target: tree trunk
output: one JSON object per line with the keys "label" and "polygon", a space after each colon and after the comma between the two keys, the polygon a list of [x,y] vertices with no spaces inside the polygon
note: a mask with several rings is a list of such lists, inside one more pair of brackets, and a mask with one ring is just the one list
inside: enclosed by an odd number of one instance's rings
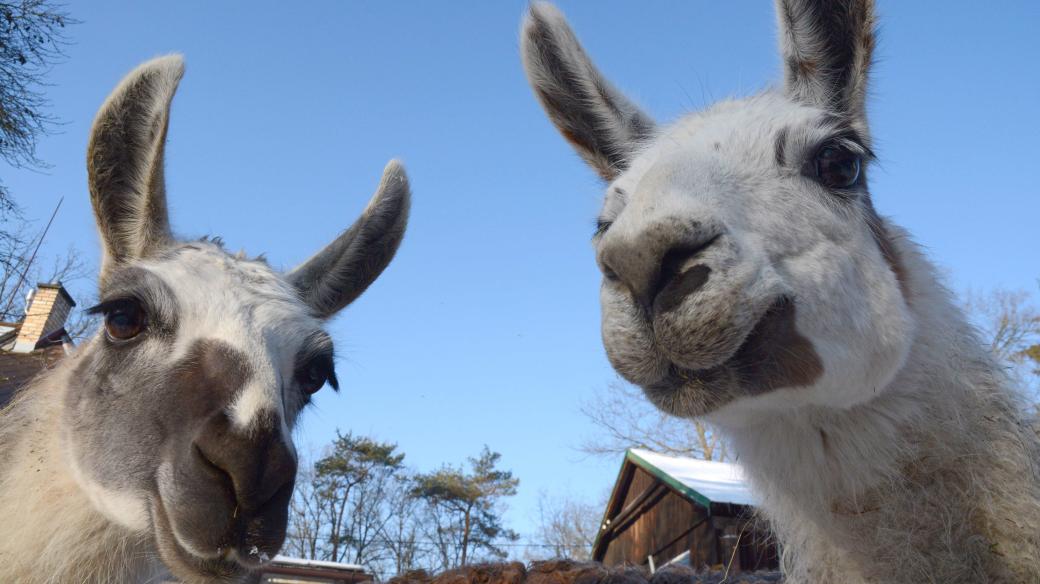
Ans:
{"label": "tree trunk", "polygon": [[467,555],[470,532],[470,518],[471,508],[467,508],[465,511],[464,520],[464,528],[462,545],[461,566],[467,566]]}

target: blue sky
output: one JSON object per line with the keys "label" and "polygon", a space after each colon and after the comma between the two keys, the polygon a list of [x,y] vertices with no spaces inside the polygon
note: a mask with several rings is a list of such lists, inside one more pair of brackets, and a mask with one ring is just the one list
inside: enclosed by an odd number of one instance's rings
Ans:
{"label": "blue sky", "polygon": [[[64,122],[60,132],[41,141],[39,155],[52,166],[46,172],[0,169],[28,216],[44,221],[60,196],[67,197],[43,251],[49,255],[75,245],[96,265],[96,240],[86,192],[84,154],[89,126],[98,105],[124,74],[146,58],[170,52],[184,53],[188,71],[174,104],[166,160],[173,226],[182,236],[222,235],[231,248],[266,253],[274,265],[289,268],[304,259],[353,221],[371,194],[387,159],[402,157],[413,180],[414,206],[409,231],[396,260],[370,290],[332,323],[344,392],[323,392],[303,421],[300,441],[317,447],[329,441],[337,427],[398,442],[411,464],[423,470],[466,459],[487,443],[522,480],[508,518],[523,533],[531,527],[539,490],[598,499],[612,483],[621,460],[584,459],[574,448],[595,430],[579,415],[579,404],[614,380],[599,340],[598,281],[589,242],[602,187],[547,122],[522,77],[516,35],[525,1],[499,2],[95,2],[74,4],[69,60],[51,73],[52,112]],[[954,290],[1004,288],[1035,290],[1040,271],[1040,198],[1036,184],[1040,103],[1040,2],[1008,1],[982,9],[977,2],[916,3],[880,0],[882,31],[870,109],[880,162],[870,178],[878,209],[910,229],[948,273]],[[669,120],[721,97],[751,94],[778,78],[771,2],[559,2],[600,69],[660,120]],[[89,292],[94,282],[72,282],[73,291]]]}

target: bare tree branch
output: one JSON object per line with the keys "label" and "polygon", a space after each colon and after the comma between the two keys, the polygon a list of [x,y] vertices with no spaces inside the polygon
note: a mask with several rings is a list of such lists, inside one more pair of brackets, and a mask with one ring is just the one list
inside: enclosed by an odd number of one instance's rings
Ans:
{"label": "bare tree branch", "polygon": [[551,559],[571,559],[581,561],[591,560],[592,554],[592,547],[600,527],[600,522],[606,502],[595,504],[570,497],[552,497],[543,490],[539,495],[538,506],[538,522],[534,539],[526,554],[526,560],[531,561]]}
{"label": "bare tree branch", "polygon": [[1005,365],[1012,378],[1021,385],[1034,401],[1040,396],[1040,312],[1032,302],[1029,292],[998,289],[984,293],[970,292],[965,296],[964,307],[974,320],[990,350],[996,359]]}
{"label": "bare tree branch", "polygon": [[[53,65],[63,61],[68,40],[65,31],[66,27],[77,22],[66,13],[62,5],[51,0],[18,0],[0,2],[0,158],[13,167],[41,167],[45,165],[36,156],[37,140],[58,123],[46,110],[49,103],[43,91],[46,86],[45,79]],[[4,186],[0,183],[0,221],[18,214],[19,209]]]}
{"label": "bare tree branch", "polygon": [[719,461],[728,459],[726,446],[720,435],[704,422],[673,417],[658,410],[649,403],[638,388],[619,380],[613,383],[592,399],[582,404],[580,410],[600,431],[596,435],[587,439],[579,446],[579,450],[589,455],[614,457],[632,447],[643,448],[663,453]]}

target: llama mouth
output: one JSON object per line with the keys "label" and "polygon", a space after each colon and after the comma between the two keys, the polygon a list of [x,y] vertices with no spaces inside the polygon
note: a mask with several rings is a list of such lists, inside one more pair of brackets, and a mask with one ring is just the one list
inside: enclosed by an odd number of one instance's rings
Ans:
{"label": "llama mouth", "polygon": [[190,581],[202,580],[223,581],[234,581],[256,568],[239,560],[239,556],[234,549],[229,547],[216,550],[213,558],[207,558],[195,554],[181,543],[175,533],[167,511],[161,499],[157,497],[152,507],[153,529],[159,554],[163,562],[176,577]]}
{"label": "llama mouth", "polygon": [[770,305],[734,353],[720,364],[704,369],[684,368],[672,362],[666,374],[657,382],[644,386],[644,392],[659,408],[677,415],[699,415],[710,412],[739,397],[757,395],[782,388],[810,386],[823,374],[823,365],[811,342],[795,328],[796,302],[788,296],[780,296]]}

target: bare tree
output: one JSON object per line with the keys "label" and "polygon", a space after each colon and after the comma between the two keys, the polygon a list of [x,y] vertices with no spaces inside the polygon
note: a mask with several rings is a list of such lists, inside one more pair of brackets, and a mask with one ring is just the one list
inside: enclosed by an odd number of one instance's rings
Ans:
{"label": "bare tree", "polygon": [[414,566],[420,561],[417,520],[414,515],[415,501],[411,495],[412,483],[402,463],[404,455],[398,452],[395,444],[380,442],[367,437],[338,433],[337,437],[316,462],[301,461],[295,490],[290,505],[290,517],[285,546],[286,553],[309,559],[344,562],[362,565],[379,580]]}
{"label": "bare tree", "polygon": [[1032,296],[1024,291],[1013,291],[997,289],[986,293],[969,292],[965,297],[964,306],[978,327],[994,356],[1006,365],[1009,372],[1029,393],[1035,402],[1040,394],[1040,312],[1032,302]]}
{"label": "bare tree", "polygon": [[379,442],[366,437],[340,433],[316,463],[302,462],[290,508],[290,519],[284,548],[286,553],[309,559],[346,562],[363,565],[378,581],[416,569],[443,570],[478,559],[506,557],[501,544],[514,541],[518,535],[502,525],[503,499],[515,494],[517,482],[511,472],[497,468],[500,456],[485,447],[480,456],[469,459],[469,469],[447,466],[427,474],[415,474],[403,465],[404,456],[393,443]]}
{"label": "bare tree", "polygon": [[289,512],[290,516],[284,549],[288,555],[313,560],[323,559],[324,536],[327,522],[326,511],[328,506],[322,499],[312,462],[301,457],[295,489],[290,504]]}
{"label": "bare tree", "polygon": [[429,549],[420,539],[421,534],[419,525],[422,520],[418,513],[420,501],[413,494],[413,484],[410,477],[398,476],[387,486],[387,495],[385,499],[388,520],[383,523],[380,542],[384,545],[389,560],[387,572],[397,575],[412,570],[423,567],[427,564],[425,551]]}
{"label": "bare tree", "polygon": [[[62,5],[51,0],[18,0],[14,1],[0,1],[0,158],[13,167],[39,167],[43,165],[36,157],[37,139],[55,124],[56,120],[45,112],[48,103],[43,91],[46,76],[52,66],[64,59],[67,42],[65,27],[76,22],[67,15]],[[0,183],[0,220],[4,220],[19,210],[4,186]]]}
{"label": "bare tree", "polygon": [[638,388],[618,380],[592,399],[582,404],[580,410],[599,430],[596,436],[586,439],[578,449],[590,455],[613,457],[632,447],[643,448],[663,453],[709,460],[722,461],[727,459],[726,441],[707,424],[701,421],[676,418],[668,415],[653,407]]}
{"label": "bare tree", "polygon": [[367,437],[338,433],[327,454],[314,465],[314,488],[324,509],[323,544],[319,552],[323,559],[334,561],[347,561],[372,567],[378,563],[378,548],[375,543],[385,518],[385,511],[380,491],[402,468],[403,454],[396,451],[396,444],[380,442]]}
{"label": "bare tree", "polygon": [[591,560],[592,554],[592,547],[599,529],[605,504],[596,504],[566,496],[553,497],[543,490],[539,495],[538,506],[538,524],[527,554],[527,559],[531,561],[549,559],[571,559],[581,561]]}

